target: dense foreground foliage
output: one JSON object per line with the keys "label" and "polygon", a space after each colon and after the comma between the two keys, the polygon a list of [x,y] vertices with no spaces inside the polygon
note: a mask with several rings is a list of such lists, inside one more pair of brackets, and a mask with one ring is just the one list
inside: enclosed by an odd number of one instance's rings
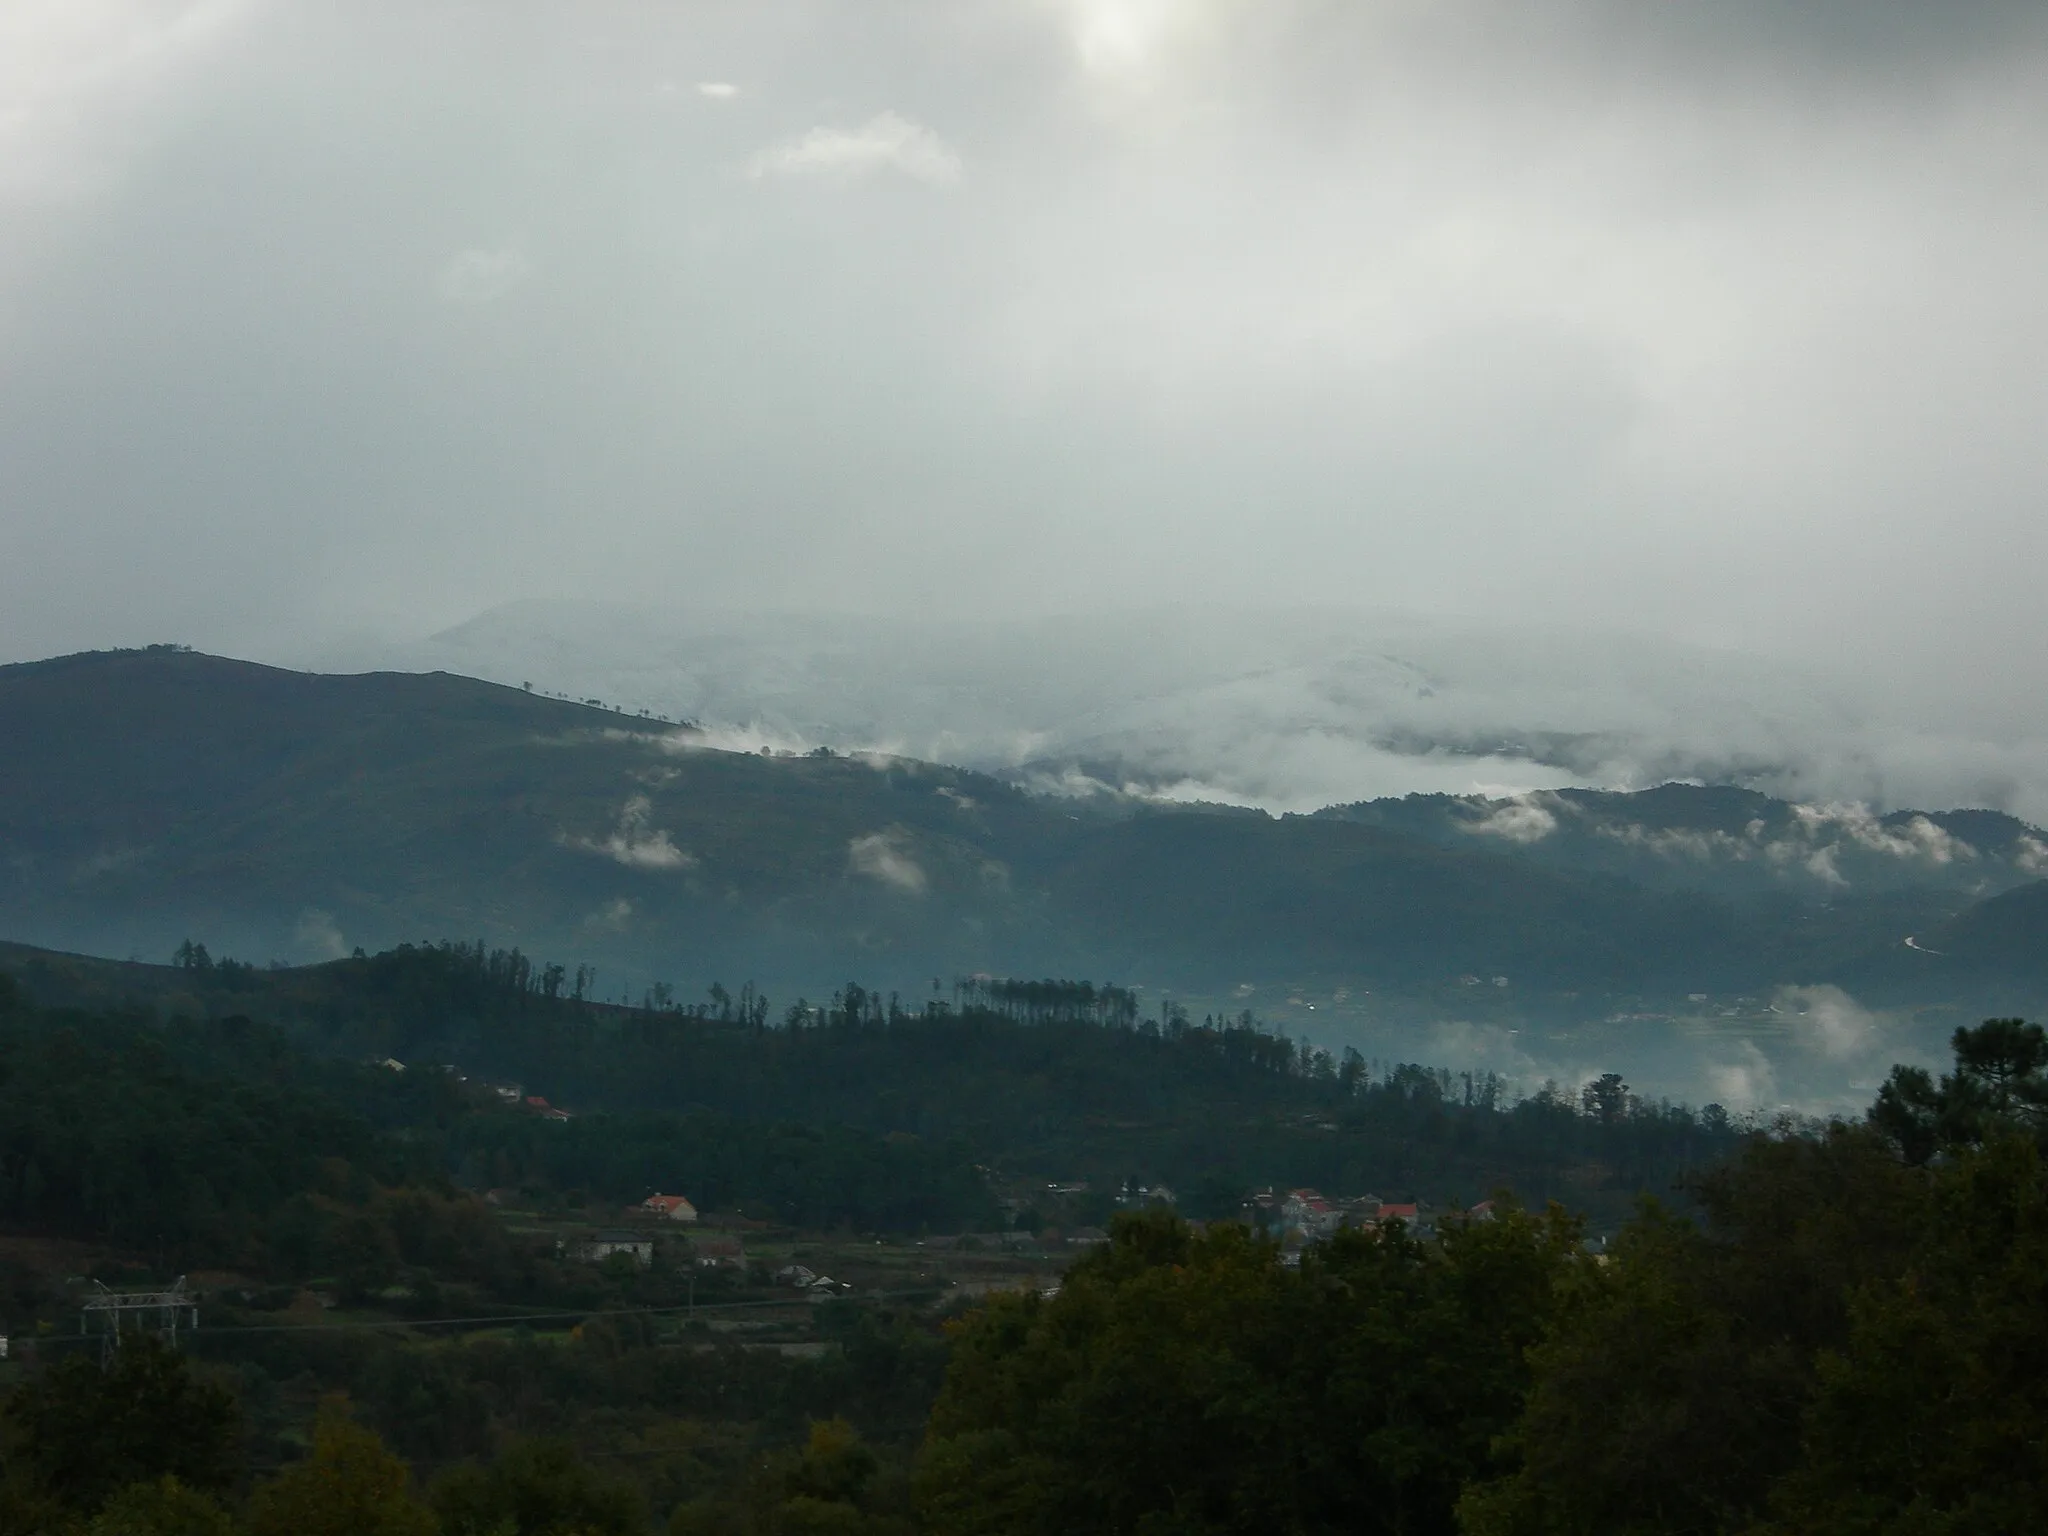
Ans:
{"label": "dense foreground foliage", "polygon": [[1808,1138],[1758,1139],[1697,1182],[1697,1223],[1648,1201],[1606,1254],[1588,1255],[1561,1214],[1451,1226],[1437,1243],[1341,1235],[1288,1271],[1237,1228],[1195,1236],[1172,1222],[1130,1223],[1052,1299],[1003,1299],[962,1327],[926,1443],[918,1484],[929,1529],[941,1532],[1467,1532],[1471,1536],[1563,1536],[1567,1533],[1984,1533],[2041,1529],[2048,1513],[2048,1050],[2040,1028],[2006,1019],[1957,1033],[1958,1069],[1940,1082],[1901,1068],[1867,1123]]}
{"label": "dense foreground foliage", "polygon": [[[74,1529],[103,1536],[267,1536],[289,1532],[645,1534],[663,1517],[675,1536],[1111,1533],[1368,1532],[1527,1536],[1582,1532],[1906,1536],[2039,1530],[2048,1508],[2048,1183],[2036,1122],[2048,1045],[2029,1027],[1982,1071],[1982,1032],[1966,1032],[1960,1069],[1923,1098],[1921,1126],[1969,1127],[1915,1160],[1889,1111],[1817,1138],[1757,1141],[1703,1180],[1698,1224],[1649,1204],[1605,1256],[1587,1253],[1576,1224],[1556,1209],[1453,1222],[1427,1243],[1401,1230],[1341,1234],[1292,1265],[1244,1228],[1224,1223],[1199,1234],[1169,1214],[1129,1218],[1050,1295],[1001,1295],[954,1326],[944,1379],[913,1462],[872,1446],[841,1417],[715,1476],[704,1424],[671,1436],[661,1491],[559,1438],[516,1437],[414,1474],[344,1399],[323,1406],[306,1454],[253,1483],[240,1464],[235,1397],[150,1343],[130,1345],[107,1372],[77,1354],[18,1388],[0,1413],[0,1533]],[[612,1338],[619,1387],[680,1402],[690,1365]]]}
{"label": "dense foreground foliage", "polygon": [[[646,1484],[581,1454],[565,1437],[516,1437],[489,1457],[453,1462],[433,1478],[420,1477],[337,1395],[320,1403],[303,1456],[252,1483],[244,1473],[237,1399],[154,1340],[140,1335],[124,1346],[108,1369],[75,1355],[14,1392],[0,1412],[0,1536],[392,1536],[641,1536],[652,1528]],[[671,1529],[719,1528],[735,1520],[774,1529],[808,1529],[786,1517],[823,1507],[826,1529],[860,1528],[879,1503],[908,1510],[901,1477],[891,1489],[877,1457],[844,1419],[819,1419],[794,1447],[751,1459],[722,1503],[698,1498],[708,1466],[683,1434],[669,1450]],[[900,1515],[868,1529],[909,1529]]]}
{"label": "dense foreground foliage", "polygon": [[1165,1217],[1126,1223],[1108,1250],[1077,1267],[1055,1298],[1003,1297],[961,1329],[919,1470],[919,1493],[932,1529],[949,1532],[1422,1530],[1439,1528],[1463,1485],[1492,1466],[1491,1444],[1513,1421],[1529,1382],[1524,1353],[1541,1335],[1553,1292],[1578,1251],[1576,1227],[1555,1211],[1541,1220],[1511,1211],[1496,1221],[1455,1224],[1432,1244],[1400,1232],[1339,1234],[1290,1269],[1242,1227],[1222,1226],[1200,1237]]}

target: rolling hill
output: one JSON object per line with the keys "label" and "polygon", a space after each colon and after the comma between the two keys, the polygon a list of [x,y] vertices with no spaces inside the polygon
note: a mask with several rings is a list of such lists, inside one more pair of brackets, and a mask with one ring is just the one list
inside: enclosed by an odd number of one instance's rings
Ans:
{"label": "rolling hill", "polygon": [[[161,960],[186,936],[245,958],[304,961],[454,934],[597,965],[604,995],[636,994],[648,981],[754,977],[791,991],[851,976],[901,983],[971,972],[1086,975],[1199,993],[1306,982],[1407,996],[1497,977],[1523,1002],[1749,990],[1852,973],[1883,982],[1889,950],[2034,880],[2048,849],[2031,827],[1988,812],[1888,815],[1795,806],[1751,792],[1671,785],[1634,795],[1563,791],[1499,800],[1421,795],[1290,817],[1111,796],[1035,796],[990,775],[899,757],[721,750],[696,729],[442,673],[305,674],[162,647],[0,667],[0,932],[29,944]],[[1945,975],[1966,988],[1981,965],[1968,957]]]}

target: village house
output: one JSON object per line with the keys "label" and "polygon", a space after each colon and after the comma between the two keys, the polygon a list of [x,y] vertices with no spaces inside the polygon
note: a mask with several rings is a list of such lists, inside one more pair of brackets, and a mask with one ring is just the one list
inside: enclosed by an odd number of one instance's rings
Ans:
{"label": "village house", "polygon": [[741,1239],[737,1235],[701,1233],[690,1238],[690,1250],[696,1264],[701,1268],[744,1269],[746,1262],[745,1250]]}
{"label": "village house", "polygon": [[1342,1214],[1336,1204],[1311,1187],[1291,1190],[1280,1208],[1285,1227],[1299,1230],[1311,1239],[1325,1237],[1336,1231],[1341,1222]]}
{"label": "village house", "polygon": [[1269,1187],[1251,1192],[1242,1203],[1240,1219],[1275,1238],[1294,1232],[1309,1241],[1324,1239],[1343,1229],[1369,1229],[1376,1225],[1381,1204],[1379,1196],[1371,1194],[1340,1198],[1327,1197],[1314,1188],[1300,1188],[1281,1193]]}
{"label": "village house", "polygon": [[642,1212],[664,1220],[683,1223],[695,1223],[698,1219],[698,1209],[685,1196],[656,1193],[639,1203],[638,1209]]}
{"label": "village house", "polygon": [[1369,1229],[1376,1223],[1381,1201],[1377,1193],[1339,1199],[1333,1202],[1338,1216],[1338,1227],[1345,1229]]}
{"label": "village house", "polygon": [[572,1257],[587,1263],[599,1263],[617,1253],[629,1254],[640,1267],[651,1267],[654,1253],[654,1239],[646,1234],[627,1231],[601,1231],[576,1240],[569,1245],[569,1252]]}
{"label": "village house", "polygon": [[1118,1206],[1128,1209],[1144,1209],[1157,1206],[1172,1207],[1178,1202],[1173,1191],[1163,1183],[1154,1185],[1136,1185],[1129,1187],[1116,1198]]}
{"label": "village house", "polygon": [[1259,1230],[1268,1230],[1280,1227],[1285,1222],[1280,1210],[1285,1201],[1270,1186],[1251,1193],[1241,1205],[1241,1214],[1246,1223]]}
{"label": "village house", "polygon": [[1379,1208],[1377,1219],[1379,1226],[1398,1219],[1402,1223],[1407,1234],[1412,1237],[1424,1238],[1434,1235],[1435,1215],[1417,1203],[1383,1203]]}

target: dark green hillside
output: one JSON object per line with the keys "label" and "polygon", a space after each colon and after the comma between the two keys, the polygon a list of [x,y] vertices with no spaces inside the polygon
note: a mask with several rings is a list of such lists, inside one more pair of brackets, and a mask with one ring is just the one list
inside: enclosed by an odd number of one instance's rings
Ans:
{"label": "dark green hillside", "polygon": [[[12,949],[0,958],[38,1004],[105,1007],[125,991],[153,1007],[229,1023],[171,1028],[162,1038],[189,1069],[236,1077],[258,1068],[263,1082],[317,1090],[373,1124],[432,1123],[449,1171],[478,1186],[529,1181],[542,1188],[588,1188],[625,1199],[688,1175],[690,1187],[723,1204],[750,1198],[807,1220],[912,1228],[972,1209],[975,1184],[958,1176],[973,1161],[1009,1177],[1090,1181],[1101,1191],[1133,1178],[1180,1188],[1200,1214],[1233,1210],[1245,1188],[1270,1184],[1475,1201],[1505,1184],[1538,1198],[1560,1196],[1617,1219],[1641,1188],[1661,1190],[1729,1137],[1727,1122],[1620,1096],[1591,1116],[1570,1094],[1510,1103],[1497,1080],[1336,1055],[1274,1033],[1247,1014],[1228,1020],[1143,1016],[1130,994],[1067,983],[985,984],[908,1002],[849,985],[817,1006],[772,1004],[749,989],[705,1008],[613,1008],[549,993],[551,969],[468,946],[408,947],[384,954],[285,971],[147,968]],[[577,1114],[569,1127],[531,1117],[453,1113],[427,1092],[445,1062],[474,1084],[515,1084]],[[246,1065],[220,1047],[221,1031],[256,1042]],[[402,1075],[358,1064],[389,1054],[411,1065]],[[132,1036],[147,1020],[125,1014]]]}
{"label": "dark green hillside", "polygon": [[53,948],[160,959],[189,935],[256,962],[317,960],[453,932],[499,947],[588,958],[591,996],[630,1001],[661,977],[695,992],[718,975],[759,977],[787,995],[855,974],[906,987],[962,973],[1107,975],[1155,991],[1312,984],[1430,1000],[1468,976],[1509,978],[1515,1008],[1595,1014],[1695,991],[1751,993],[1819,977],[2031,875],[2048,848],[2028,827],[1992,813],[1817,813],[1742,791],[1672,785],[1630,796],[1568,792],[1513,801],[1410,796],[1301,817],[1040,798],[968,770],[882,757],[764,755],[710,749],[689,729],[444,674],[322,677],[161,648],[0,667],[0,933]]}
{"label": "dark green hillside", "polygon": [[2048,881],[2041,881],[1992,897],[1914,932],[1909,946],[1902,936],[1840,967],[1839,977],[1849,987],[1918,1000],[1944,999],[1966,988],[2000,1006],[2031,1007],[2048,986]]}
{"label": "dark green hillside", "polygon": [[1499,974],[1541,989],[1623,989],[1670,983],[1676,970],[1702,987],[1740,984],[1757,940],[1728,908],[1693,895],[1652,895],[1619,881],[1565,874],[1481,848],[1448,848],[1383,828],[1314,818],[1154,816],[1103,828],[1056,877],[1059,895],[1094,927],[1121,940],[1118,974],[1154,974],[1170,961],[1197,966],[1202,981],[1224,985],[1261,974],[1265,946],[1285,941],[1294,974],[1363,978],[1411,986],[1462,973]]}
{"label": "dark green hillside", "polygon": [[809,1225],[891,1230],[987,1225],[994,1213],[985,1182],[960,1146],[881,1137],[836,1124],[793,1124],[785,1115],[745,1119],[695,1105],[686,1113],[586,1113],[567,1125],[545,1121],[452,1074],[428,1070],[401,1072],[310,1052],[287,1031],[239,1015],[205,1020],[23,1007],[0,974],[0,1231],[93,1239],[159,1252],[180,1264],[239,1265],[283,1275],[347,1244],[350,1213],[376,1205],[379,1191],[413,1190],[436,1199],[452,1198],[458,1175],[598,1198],[609,1210],[683,1178],[712,1209],[744,1208]]}
{"label": "dark green hillside", "polygon": [[2039,983],[2048,979],[2048,881],[2041,881],[1981,902],[1930,931],[1920,942],[1950,960],[2012,978]]}
{"label": "dark green hillside", "polygon": [[1800,806],[1734,786],[1669,783],[1631,793],[1568,789],[1497,801],[1474,796],[1422,795],[1339,806],[1317,813],[1321,819],[1362,822],[1458,849],[1511,849],[1530,862],[1561,871],[1608,874],[1656,889],[1714,893],[1731,899],[1788,898],[1810,905],[1919,900],[1923,913],[1951,910],[1956,897],[1977,898],[2036,879],[2048,855],[2044,833],[2011,816],[1990,810],[1895,811],[1879,816],[1848,806]]}
{"label": "dark green hillside", "polygon": [[329,945],[372,947],[450,928],[593,955],[614,972],[691,972],[691,961],[738,949],[742,965],[795,952],[795,967],[935,944],[949,951],[967,914],[985,931],[1021,916],[1004,883],[1006,844],[1038,845],[1073,824],[988,779],[915,765],[880,771],[862,762],[688,750],[689,736],[656,723],[447,675],[318,677],[184,652],[96,654],[0,670],[0,874],[0,919],[15,936],[65,947],[163,955],[187,933],[200,932],[241,953],[306,957]]}

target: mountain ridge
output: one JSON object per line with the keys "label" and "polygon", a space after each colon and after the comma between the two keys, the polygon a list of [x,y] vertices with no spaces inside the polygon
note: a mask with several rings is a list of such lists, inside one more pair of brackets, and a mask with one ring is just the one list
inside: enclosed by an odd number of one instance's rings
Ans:
{"label": "mountain ridge", "polygon": [[[624,984],[752,975],[791,991],[849,975],[1078,974],[1203,994],[1306,983],[1431,1006],[1429,999],[1495,976],[1519,1006],[1588,1009],[1624,997],[1753,992],[1853,975],[1888,987],[1887,951],[2037,877],[2029,864],[2048,855],[2039,830],[1997,812],[1895,812],[1795,805],[1741,789],[1671,784],[1635,794],[1560,789],[1509,797],[1412,796],[1289,815],[1165,805],[1129,795],[1034,795],[985,772],[883,755],[726,750],[690,727],[446,673],[313,674],[160,647],[0,667],[0,876],[0,932],[49,947],[159,956],[190,935],[237,954],[306,960],[452,933],[592,960]],[[2032,974],[1988,949],[1942,972],[1952,989]]]}

